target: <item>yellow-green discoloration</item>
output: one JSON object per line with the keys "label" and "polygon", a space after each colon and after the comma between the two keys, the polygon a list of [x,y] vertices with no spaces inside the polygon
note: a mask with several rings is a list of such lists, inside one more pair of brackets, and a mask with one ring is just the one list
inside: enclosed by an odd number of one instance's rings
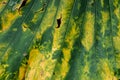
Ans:
{"label": "yellow-green discoloration", "polygon": [[115,48],[118,50],[120,50],[120,36],[115,37],[113,39]]}
{"label": "yellow-green discoloration", "polygon": [[102,7],[104,7],[104,0],[100,0],[101,2]]}
{"label": "yellow-green discoloration", "polygon": [[60,80],[62,76],[62,79],[64,79],[68,72],[70,67],[69,65],[69,61],[71,58],[71,50],[72,52],[74,42],[76,38],[78,38],[80,30],[79,31],[79,26],[78,28],[74,20],[72,18],[71,20],[71,24],[72,28],[71,28],[69,33],[67,35],[65,39],[66,43],[68,43],[68,47],[67,48],[63,48],[62,52],[63,50],[63,55],[62,64],[58,67],[60,68],[60,72],[57,72],[62,75],[55,75],[55,78]]}
{"label": "yellow-green discoloration", "polygon": [[82,42],[83,46],[85,47],[87,51],[89,51],[93,44],[94,40],[93,41],[94,37],[94,17],[93,13],[89,12],[87,12],[86,15],[86,20],[84,26],[84,36],[81,42]]}
{"label": "yellow-green discoloration", "polygon": [[9,0],[0,0],[0,12],[1,12],[3,8],[4,8],[8,1]]}
{"label": "yellow-green discoloration", "polygon": [[[103,59],[100,60],[100,65],[98,65],[99,67],[97,68],[100,68],[100,72],[102,79],[103,80],[117,80],[116,77],[115,77],[113,72],[110,68],[109,61],[106,59],[101,60]],[[102,65],[102,66],[101,67],[101,65]]]}
{"label": "yellow-green discoloration", "polygon": [[9,54],[11,50],[11,48],[8,48],[4,54],[4,57],[3,55],[2,60],[3,62],[7,62],[9,55]]}
{"label": "yellow-green discoloration", "polygon": [[114,5],[116,8],[119,4],[119,0],[114,0],[113,5],[114,3]]}
{"label": "yellow-green discoloration", "polygon": [[22,30],[25,32],[28,28],[29,30],[29,26],[25,23],[22,24]]}
{"label": "yellow-green discoloration", "polygon": [[117,30],[117,35],[113,37],[113,41],[115,49],[116,50],[119,52],[116,52],[115,58],[116,60],[116,66],[119,70],[120,66],[119,63],[120,65],[120,11],[119,0],[115,0],[117,1],[114,1],[114,7],[115,5],[114,13],[116,16],[118,21],[119,21],[117,26],[118,32]]}
{"label": "yellow-green discoloration", "polygon": [[8,64],[3,64],[1,65],[0,63],[0,77],[4,75],[5,71],[5,70],[8,66]]}
{"label": "yellow-green discoloration", "polygon": [[[88,61],[87,60],[87,55],[85,58],[86,60],[85,61],[86,65],[84,67],[82,71],[83,72],[81,78],[81,80],[90,80],[90,77],[88,76],[89,72],[89,67],[90,69],[89,65],[90,66]],[[85,73],[86,73],[86,74],[85,75]]]}
{"label": "yellow-green discoloration", "polygon": [[2,66],[4,65],[0,65],[0,77],[4,74],[5,70],[6,69]]}
{"label": "yellow-green discoloration", "polygon": [[2,31],[8,30],[9,28],[16,19],[17,17],[18,19],[19,15],[18,13],[12,13],[8,11],[6,11],[6,13],[1,17],[2,21],[1,20],[2,24]]}
{"label": "yellow-green discoloration", "polygon": [[[119,23],[117,27],[118,29],[117,36],[113,37],[113,38],[115,49],[120,50],[120,21],[119,22]],[[114,13],[117,17],[118,20],[120,20],[120,13],[120,9],[118,8],[117,7],[114,11]]]}
{"label": "yellow-green discoloration", "polygon": [[102,26],[101,31],[103,37],[105,33],[107,28],[107,22],[109,19],[109,13],[107,12],[102,11],[101,14],[102,14],[102,18],[101,23]]}
{"label": "yellow-green discoloration", "polygon": [[[55,26],[53,26],[55,14],[57,10],[57,9],[53,4],[49,7],[48,8],[46,12],[46,14],[42,21],[42,23],[43,24],[39,25],[43,27],[40,27],[40,32],[39,30],[36,34],[36,38],[39,39],[41,38],[43,34],[48,28],[53,27]],[[39,18],[40,17],[38,16],[42,14],[40,13],[39,12],[35,14],[33,20],[32,18],[32,22],[36,22]],[[52,3],[54,3],[53,1]],[[47,23],[47,24],[46,25],[46,23]]]}
{"label": "yellow-green discoloration", "polygon": [[25,78],[26,68],[27,68],[26,65],[22,65],[19,69],[19,74],[18,78],[19,80],[23,80]]}
{"label": "yellow-green discoloration", "polygon": [[119,63],[120,65],[120,52],[116,54],[118,55],[114,56],[116,57],[116,66],[119,70],[120,66]]}
{"label": "yellow-green discoloration", "polygon": [[48,54],[47,55],[51,53],[47,53],[41,54],[38,49],[32,49],[30,53],[30,56],[28,62],[28,66],[26,74],[26,78],[24,79],[28,80],[32,80],[30,79],[35,80],[46,80],[46,78],[50,78],[50,76],[51,76],[54,65],[53,63],[55,62],[50,58],[48,59],[47,60],[44,54]]}
{"label": "yellow-green discoloration", "polygon": [[118,8],[115,8],[114,13],[117,17],[119,20],[120,18],[120,7],[116,7]]}

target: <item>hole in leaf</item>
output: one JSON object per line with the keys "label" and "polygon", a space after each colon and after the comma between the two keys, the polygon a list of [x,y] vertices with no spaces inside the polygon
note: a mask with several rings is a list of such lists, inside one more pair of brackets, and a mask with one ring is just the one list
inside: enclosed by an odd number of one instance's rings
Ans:
{"label": "hole in leaf", "polygon": [[61,24],[62,14],[58,20],[57,18],[57,25],[59,25],[55,28],[59,28]]}
{"label": "hole in leaf", "polygon": [[20,9],[26,5],[27,1],[28,0],[23,0],[23,1],[19,8],[18,7],[18,11],[20,11]]}

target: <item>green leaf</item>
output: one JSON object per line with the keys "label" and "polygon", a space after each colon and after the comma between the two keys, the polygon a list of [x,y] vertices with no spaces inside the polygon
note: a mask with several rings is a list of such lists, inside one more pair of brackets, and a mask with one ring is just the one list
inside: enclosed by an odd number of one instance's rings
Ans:
{"label": "green leaf", "polygon": [[120,21],[120,0],[26,0],[0,0],[0,80],[119,80],[120,78]]}

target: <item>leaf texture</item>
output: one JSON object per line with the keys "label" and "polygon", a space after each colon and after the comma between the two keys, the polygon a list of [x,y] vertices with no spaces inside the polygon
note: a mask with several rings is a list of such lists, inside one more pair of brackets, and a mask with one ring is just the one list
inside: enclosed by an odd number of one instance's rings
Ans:
{"label": "leaf texture", "polygon": [[119,67],[120,61],[120,0],[27,0],[25,6],[20,7],[24,0],[0,0],[0,80],[119,80],[120,78],[120,65]]}

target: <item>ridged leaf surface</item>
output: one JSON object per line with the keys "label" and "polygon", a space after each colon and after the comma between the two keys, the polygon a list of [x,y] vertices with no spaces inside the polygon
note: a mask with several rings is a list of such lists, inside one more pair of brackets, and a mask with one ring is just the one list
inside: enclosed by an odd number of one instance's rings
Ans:
{"label": "ridged leaf surface", "polygon": [[120,0],[27,0],[26,3],[22,1],[26,0],[0,0],[0,80],[120,80]]}

